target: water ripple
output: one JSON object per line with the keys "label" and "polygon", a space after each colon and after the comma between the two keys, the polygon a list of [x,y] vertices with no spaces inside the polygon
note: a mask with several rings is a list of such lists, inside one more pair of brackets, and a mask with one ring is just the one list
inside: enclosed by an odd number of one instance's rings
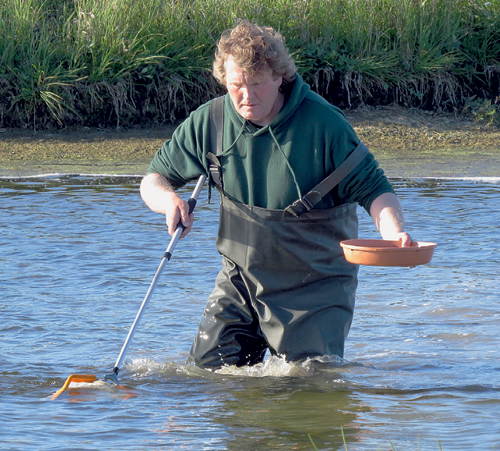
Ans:
{"label": "water ripple", "polygon": [[[225,368],[213,373],[185,363],[190,346],[221,261],[213,245],[217,227],[217,199],[207,205],[205,191],[197,207],[197,223],[191,236],[180,243],[141,322],[119,377],[129,393],[101,381],[111,369],[169,241],[162,218],[146,209],[138,193],[139,178],[57,176],[0,180],[0,272],[2,279],[0,301],[0,375],[2,446],[14,449],[187,449],[226,450],[312,449],[310,435],[319,449],[344,449],[344,438],[349,450],[386,449],[390,438],[396,449],[437,449],[437,438],[445,449],[464,450],[499,447],[500,314],[497,299],[500,286],[497,275],[500,260],[496,238],[500,217],[499,180],[394,179],[394,184],[407,215],[408,228],[415,239],[439,243],[431,264],[412,269],[361,267],[356,313],[346,348],[346,360],[312,361],[294,365],[277,357],[251,368]],[[54,402],[48,400],[72,373],[97,375],[99,383],[74,387]],[[360,209],[360,237],[379,238],[372,221]],[[191,186],[181,191],[188,198]]]}

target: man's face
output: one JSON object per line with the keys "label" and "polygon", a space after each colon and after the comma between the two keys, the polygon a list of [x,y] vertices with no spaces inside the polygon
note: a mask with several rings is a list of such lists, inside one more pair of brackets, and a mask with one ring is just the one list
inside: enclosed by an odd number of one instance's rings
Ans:
{"label": "man's face", "polygon": [[279,111],[283,103],[283,94],[278,90],[282,82],[282,76],[274,80],[271,69],[259,71],[255,76],[251,76],[234,62],[233,58],[230,54],[225,63],[226,73],[226,86],[235,108],[240,115],[244,118],[259,126],[264,126],[269,124]]}

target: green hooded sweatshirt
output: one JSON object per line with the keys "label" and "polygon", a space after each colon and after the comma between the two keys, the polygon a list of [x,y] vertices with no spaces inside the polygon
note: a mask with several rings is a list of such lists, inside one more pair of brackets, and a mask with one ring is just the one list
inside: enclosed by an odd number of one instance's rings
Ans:
{"label": "green hooded sweatshirt", "polygon": [[[359,139],[341,111],[310,89],[298,74],[282,108],[269,125],[258,128],[237,113],[229,96],[225,97],[223,152],[220,158],[223,172],[224,194],[231,199],[248,205],[271,209],[283,209],[305,194],[340,165],[359,143]],[[176,130],[170,140],[156,153],[147,173],[158,173],[166,177],[176,187],[180,187],[204,173],[208,174],[209,162],[205,156],[211,149],[209,112],[210,102],[197,108]],[[374,199],[386,192],[393,192],[392,188],[371,152],[357,168],[315,207],[326,208],[356,201],[368,211]]]}

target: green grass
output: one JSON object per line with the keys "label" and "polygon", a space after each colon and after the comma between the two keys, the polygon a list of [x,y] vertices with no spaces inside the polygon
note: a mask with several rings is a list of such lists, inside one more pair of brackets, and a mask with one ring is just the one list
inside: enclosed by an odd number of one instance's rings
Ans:
{"label": "green grass", "polygon": [[398,104],[404,106],[438,110],[461,111],[475,105],[494,105],[499,92],[500,68],[500,0],[144,0],[137,2],[126,0],[4,0],[0,5],[0,127],[28,127],[39,128],[66,125],[128,126],[141,123],[159,123],[174,122],[184,117],[194,108],[221,91],[209,74],[216,42],[221,33],[242,18],[277,28],[282,32],[303,76],[315,90],[342,108],[353,108],[365,104]]}

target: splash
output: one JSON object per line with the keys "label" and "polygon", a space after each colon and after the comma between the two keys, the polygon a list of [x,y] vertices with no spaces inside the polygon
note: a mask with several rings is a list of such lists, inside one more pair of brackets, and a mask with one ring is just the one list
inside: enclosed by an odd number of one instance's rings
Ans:
{"label": "splash", "polygon": [[235,367],[237,366],[225,366],[216,370],[201,369],[191,364],[172,362],[158,362],[148,359],[135,359],[124,367],[133,379],[158,376],[167,377],[177,375],[183,375],[193,377],[206,377],[212,375],[228,375],[240,377],[250,377],[254,378],[271,377],[281,378],[284,377],[307,377],[315,375],[319,373],[336,372],[350,364],[345,360],[337,356],[324,356],[311,358],[298,362],[288,362],[284,356],[269,356],[264,362],[251,366]]}
{"label": "splash", "polygon": [[235,367],[237,366],[227,366],[215,371],[215,373],[228,375],[252,377],[308,377],[324,371],[334,371],[348,362],[337,356],[326,356],[310,358],[300,362],[287,362],[284,356],[270,356],[262,363],[251,366]]}

